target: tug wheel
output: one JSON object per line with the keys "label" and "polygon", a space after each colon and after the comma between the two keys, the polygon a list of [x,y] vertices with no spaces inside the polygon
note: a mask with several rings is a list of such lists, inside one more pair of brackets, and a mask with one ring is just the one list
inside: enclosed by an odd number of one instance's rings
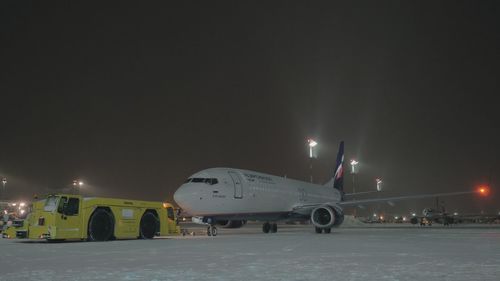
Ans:
{"label": "tug wheel", "polygon": [[142,216],[140,224],[140,238],[143,239],[152,239],[157,231],[157,227],[158,223],[157,217],[152,213],[151,212],[147,212]]}
{"label": "tug wheel", "polygon": [[103,209],[96,209],[92,215],[89,221],[88,230],[88,241],[105,241],[110,240],[113,234],[114,226],[114,220],[111,214],[107,210]]}

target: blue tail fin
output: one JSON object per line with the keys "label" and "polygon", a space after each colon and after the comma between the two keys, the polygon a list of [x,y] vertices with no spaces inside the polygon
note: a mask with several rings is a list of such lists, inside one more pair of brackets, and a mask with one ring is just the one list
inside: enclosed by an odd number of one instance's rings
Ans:
{"label": "blue tail fin", "polygon": [[337,156],[335,172],[334,177],[334,183],[333,187],[338,190],[339,190],[341,194],[343,200],[344,194],[344,188],[343,184],[344,168],[343,164],[344,162],[344,141],[341,141],[339,148],[339,150]]}
{"label": "blue tail fin", "polygon": [[341,141],[338,152],[336,162],[335,171],[333,176],[331,180],[327,183],[324,185],[331,187],[333,183],[333,188],[337,189],[340,193],[342,197],[342,200],[344,200],[344,189],[343,185],[344,167],[343,162],[344,164],[344,141]]}

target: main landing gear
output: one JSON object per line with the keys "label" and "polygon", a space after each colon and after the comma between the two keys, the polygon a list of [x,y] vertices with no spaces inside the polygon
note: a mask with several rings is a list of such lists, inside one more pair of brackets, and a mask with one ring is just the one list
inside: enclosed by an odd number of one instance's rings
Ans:
{"label": "main landing gear", "polygon": [[321,234],[323,232],[326,234],[331,233],[331,228],[323,228],[315,227],[315,232],[319,234]]}
{"label": "main landing gear", "polygon": [[211,225],[207,228],[207,235],[210,236],[217,236],[217,228],[215,226]]}
{"label": "main landing gear", "polygon": [[265,223],[264,223],[262,227],[262,231],[265,233],[270,233],[268,232],[275,233],[276,233],[278,228],[277,229],[277,225],[278,224],[274,223],[271,224],[267,222]]}

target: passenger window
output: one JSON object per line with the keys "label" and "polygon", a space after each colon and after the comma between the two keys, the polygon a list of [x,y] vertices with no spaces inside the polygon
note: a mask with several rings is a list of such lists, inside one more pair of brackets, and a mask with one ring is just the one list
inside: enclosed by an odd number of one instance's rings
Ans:
{"label": "passenger window", "polygon": [[58,208],[57,207],[57,212],[63,214],[64,208],[64,206],[67,201],[67,197],[61,197],[59,201]]}
{"label": "passenger window", "polygon": [[72,216],[73,215],[77,215],[79,212],[79,199],[77,198],[70,198],[67,205],[66,206],[65,214],[68,215]]}
{"label": "passenger window", "polygon": [[218,180],[216,178],[212,178],[211,180],[211,184],[214,185],[218,183]]}
{"label": "passenger window", "polygon": [[167,210],[167,215],[169,219],[173,220],[175,219],[174,210],[172,207],[168,207]]}
{"label": "passenger window", "polygon": [[193,177],[192,182],[197,183],[203,182],[206,180],[203,178],[194,178]]}

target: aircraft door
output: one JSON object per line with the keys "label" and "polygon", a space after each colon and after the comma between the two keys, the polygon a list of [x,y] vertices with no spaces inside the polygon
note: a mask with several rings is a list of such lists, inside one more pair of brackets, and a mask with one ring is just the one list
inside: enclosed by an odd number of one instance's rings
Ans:
{"label": "aircraft door", "polygon": [[232,171],[230,171],[228,172],[232,179],[234,184],[234,198],[238,199],[242,199],[243,197],[243,190],[242,183],[241,179],[237,173]]}

